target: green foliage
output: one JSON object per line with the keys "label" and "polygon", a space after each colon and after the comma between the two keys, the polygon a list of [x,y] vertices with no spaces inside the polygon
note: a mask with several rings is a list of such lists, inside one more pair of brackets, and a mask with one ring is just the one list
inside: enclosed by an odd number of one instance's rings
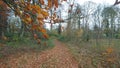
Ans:
{"label": "green foliage", "polygon": [[65,42],[68,41],[67,37],[66,37],[62,35],[61,34],[58,38],[58,40],[63,41],[61,42]]}
{"label": "green foliage", "polygon": [[25,48],[26,50],[29,49],[34,49],[39,51],[50,48],[54,47],[53,40],[52,39],[46,40],[41,41],[41,44],[37,44],[36,41],[30,38],[20,38],[22,39],[15,38],[16,41],[6,42],[6,44],[7,46],[12,48],[17,49]]}
{"label": "green foliage", "polygon": [[47,30],[48,34],[50,37],[50,38],[54,38],[52,39],[59,37],[59,34],[58,34],[56,29],[55,29],[51,30],[52,31]]}
{"label": "green foliage", "polygon": [[114,35],[116,36],[115,37],[116,39],[120,39],[120,34],[118,33]]}

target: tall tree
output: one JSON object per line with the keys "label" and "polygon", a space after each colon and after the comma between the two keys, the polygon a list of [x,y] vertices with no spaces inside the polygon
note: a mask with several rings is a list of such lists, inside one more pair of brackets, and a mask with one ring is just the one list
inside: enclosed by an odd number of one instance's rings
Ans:
{"label": "tall tree", "polygon": [[7,19],[8,13],[7,15],[8,10],[7,5],[1,0],[0,1],[0,39],[3,37],[7,27]]}
{"label": "tall tree", "polygon": [[117,16],[117,12],[116,12],[114,7],[105,7],[102,12],[103,19],[107,21],[107,23],[106,27],[109,27],[111,29],[107,29],[107,32],[110,32],[106,34],[109,34],[109,37],[108,37],[110,40],[109,41],[109,43],[110,45],[110,41],[111,39],[112,40],[113,36],[114,38],[115,26],[115,17]]}
{"label": "tall tree", "polygon": [[93,35],[97,37],[95,37],[96,39],[96,43],[98,46],[98,39],[100,39],[101,35],[101,12],[102,8],[101,5],[98,5],[93,15],[94,23],[94,29],[95,35]]}

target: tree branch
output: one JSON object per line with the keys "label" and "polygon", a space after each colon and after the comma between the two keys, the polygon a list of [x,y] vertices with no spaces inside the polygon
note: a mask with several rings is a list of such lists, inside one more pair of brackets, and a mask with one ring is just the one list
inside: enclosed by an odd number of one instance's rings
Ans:
{"label": "tree branch", "polygon": [[120,1],[116,0],[114,4],[114,6],[120,4]]}

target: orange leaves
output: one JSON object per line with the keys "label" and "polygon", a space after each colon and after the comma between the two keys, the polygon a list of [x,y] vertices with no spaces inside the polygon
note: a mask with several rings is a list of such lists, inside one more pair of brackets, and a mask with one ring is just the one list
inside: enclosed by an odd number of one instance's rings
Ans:
{"label": "orange leaves", "polygon": [[108,48],[107,47],[106,52],[110,54],[111,53],[114,51],[113,48]]}
{"label": "orange leaves", "polygon": [[[49,17],[49,13],[48,12],[43,10],[44,9],[40,9],[37,15],[37,19],[40,19],[38,20],[43,19],[45,19],[48,15]],[[37,9],[36,8],[36,10],[37,10]]]}
{"label": "orange leaves", "polygon": [[54,6],[57,8],[58,8],[58,0],[48,0],[48,7],[50,8]]}
{"label": "orange leaves", "polygon": [[40,13],[41,9],[39,5],[32,5],[32,12]]}
{"label": "orange leaves", "polygon": [[28,3],[26,8],[29,12],[30,11],[33,9],[31,4],[29,3]]}
{"label": "orange leaves", "polygon": [[44,5],[44,0],[39,0],[40,4]]}
{"label": "orange leaves", "polygon": [[54,0],[55,7],[59,8],[58,7],[58,0]]}
{"label": "orange leaves", "polygon": [[[49,9],[53,7],[54,8],[58,8],[59,2],[58,1],[60,0],[47,0],[47,4],[46,2],[45,4],[46,1],[44,0],[38,0],[39,2],[34,1],[33,3],[33,0],[26,0],[28,1],[24,0],[15,0],[14,2],[13,0],[11,4],[10,1],[5,1],[10,4],[8,5],[12,7],[9,7],[15,10],[16,15],[18,15],[21,19],[28,27],[31,31],[32,32],[36,32],[37,31],[41,33],[42,33],[42,34],[44,38],[48,38],[47,32],[46,31],[43,27],[44,23],[44,19],[47,19],[49,15]],[[39,41],[38,38],[36,34],[34,34],[34,38],[39,42],[37,43],[40,43],[40,39]],[[51,18],[56,19],[56,21],[59,21],[55,18],[57,17],[55,13],[54,15],[55,16]]]}
{"label": "orange leaves", "polygon": [[45,32],[43,35],[44,38],[48,39],[49,37]]}
{"label": "orange leaves", "polygon": [[44,29],[39,30],[43,33],[46,33],[46,30]]}
{"label": "orange leaves", "polygon": [[48,0],[48,7],[51,8],[52,6],[53,5],[52,0]]}
{"label": "orange leaves", "polygon": [[38,20],[39,19],[43,19],[44,17],[41,13],[37,15]]}
{"label": "orange leaves", "polygon": [[32,30],[37,30],[39,26],[37,24],[33,24],[32,26]]}
{"label": "orange leaves", "polygon": [[114,49],[110,47],[106,49],[105,52],[101,53],[104,55],[108,55],[113,53],[114,51]]}
{"label": "orange leaves", "polygon": [[109,63],[114,63],[116,60],[114,54],[115,56],[114,49],[115,48],[109,47],[105,50],[106,51],[102,53],[102,57],[103,55],[104,61],[105,61]]}
{"label": "orange leaves", "polygon": [[48,12],[44,11],[40,12],[46,17],[49,16]]}
{"label": "orange leaves", "polygon": [[32,19],[29,17],[27,17],[26,20],[29,24],[30,23],[32,22]]}
{"label": "orange leaves", "polygon": [[31,22],[32,24],[32,20],[29,14],[24,14],[23,22],[24,21],[28,26]]}

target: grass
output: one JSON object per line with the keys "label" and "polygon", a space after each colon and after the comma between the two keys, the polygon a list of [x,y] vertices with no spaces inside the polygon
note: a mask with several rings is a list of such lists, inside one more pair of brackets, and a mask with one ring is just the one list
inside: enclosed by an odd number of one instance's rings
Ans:
{"label": "grass", "polygon": [[98,67],[103,68],[119,68],[120,66],[120,58],[119,60],[120,54],[119,56],[120,50],[119,51],[120,47],[120,42],[119,42],[120,40],[118,39],[114,39],[110,42],[110,46],[108,43],[108,40],[104,39],[103,39],[99,40],[98,44],[97,45],[95,40],[91,40],[88,42],[81,42],[83,41],[79,42],[75,41],[71,42],[72,41],[68,42],[67,43],[69,48],[73,55],[75,56],[79,63],[79,67],[82,68],[100,68]]}
{"label": "grass", "polygon": [[53,48],[54,47],[53,40],[54,39],[48,38],[50,39],[41,41],[41,44],[37,44],[37,42],[36,41],[29,38],[22,38],[24,39],[20,39],[15,41],[10,41],[9,43],[9,41],[5,43],[4,42],[4,46],[1,46],[0,49],[0,56],[1,58],[12,54],[23,53],[37,52],[40,52],[44,50]]}

